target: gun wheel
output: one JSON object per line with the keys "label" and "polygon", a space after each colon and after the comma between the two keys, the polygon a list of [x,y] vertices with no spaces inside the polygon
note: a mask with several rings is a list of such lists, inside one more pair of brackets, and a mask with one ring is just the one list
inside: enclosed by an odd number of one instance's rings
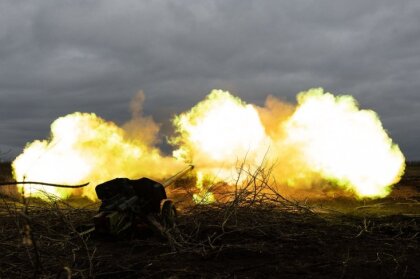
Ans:
{"label": "gun wheel", "polygon": [[161,221],[164,228],[165,229],[169,229],[174,228],[176,222],[177,214],[176,209],[172,201],[168,199],[164,199],[161,203]]}

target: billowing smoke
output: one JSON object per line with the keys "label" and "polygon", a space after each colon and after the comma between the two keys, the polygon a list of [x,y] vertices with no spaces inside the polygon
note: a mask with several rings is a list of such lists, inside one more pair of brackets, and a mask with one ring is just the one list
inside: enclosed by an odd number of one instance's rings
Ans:
{"label": "billowing smoke", "polygon": [[134,97],[130,103],[130,108],[132,116],[130,120],[121,127],[126,131],[127,137],[137,140],[147,146],[153,146],[157,143],[158,139],[158,134],[160,129],[160,125],[155,122],[151,116],[143,116],[143,105],[145,98],[144,91],[139,91]]}
{"label": "billowing smoke", "polygon": [[77,184],[89,181],[90,186],[78,190],[37,186],[24,186],[25,194],[34,196],[45,197],[45,192],[63,197],[67,197],[71,195],[80,195],[95,200],[96,196],[94,189],[96,185],[110,179],[117,177],[139,178],[145,176],[152,177],[164,177],[181,168],[182,164],[171,157],[166,157],[162,155],[159,149],[153,146],[155,142],[159,127],[151,117],[143,117],[141,107],[145,96],[141,92],[132,100],[131,107],[133,118],[121,128],[114,123],[106,121],[92,113],[82,113],[78,112],[59,118],[52,123],[50,140],[38,140],[28,144],[23,153],[14,160],[13,165],[15,177],[18,181],[26,180],[31,181],[42,181],[63,184]]}
{"label": "billowing smoke", "polygon": [[[202,178],[208,176],[229,183],[237,183],[237,166],[243,163],[252,169],[262,164],[271,164],[273,179],[282,190],[305,189],[310,192],[327,191],[349,194],[358,197],[383,197],[389,194],[394,183],[398,182],[404,170],[404,156],[384,130],[377,114],[373,111],[360,109],[352,96],[335,96],[318,88],[299,93],[296,105],[286,103],[272,96],[268,96],[264,107],[248,104],[227,92],[215,89],[205,99],[189,110],[174,117],[175,134],[169,139],[174,148],[173,156],[164,156],[156,146],[160,126],[153,119],[142,115],[143,92],[139,92],[131,102],[132,119],[120,127],[93,114],[77,112],[60,118],[51,124],[51,139],[34,141],[27,146],[24,151],[13,163],[16,180],[44,181],[52,183],[75,184],[90,181],[92,185],[81,190],[67,190],[37,186],[24,186],[25,194],[39,196],[46,192],[64,197],[71,195],[80,195],[95,199],[94,185],[116,177],[138,178],[144,176],[160,179],[182,168],[185,163],[195,163],[197,172],[197,187],[202,190]],[[209,196],[208,201],[214,200],[214,196]]]}
{"label": "billowing smoke", "polygon": [[207,173],[227,181],[233,177],[239,160],[245,160],[248,165],[256,167],[263,162],[273,164],[275,180],[286,188],[293,188],[317,190],[333,190],[350,193],[360,197],[383,197],[390,193],[390,186],[399,180],[404,170],[404,157],[397,145],[393,143],[382,126],[377,114],[372,111],[359,109],[356,100],[350,96],[335,96],[319,88],[299,93],[296,106],[282,102],[274,97],[268,96],[265,107],[259,107],[247,104],[226,92],[215,90],[205,99],[189,111],[179,115],[173,120],[178,132],[172,142],[180,146],[173,155],[191,159]]}

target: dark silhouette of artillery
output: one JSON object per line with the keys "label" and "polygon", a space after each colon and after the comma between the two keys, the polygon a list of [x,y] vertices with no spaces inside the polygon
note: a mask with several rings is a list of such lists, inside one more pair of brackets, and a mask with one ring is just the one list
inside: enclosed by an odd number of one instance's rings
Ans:
{"label": "dark silhouette of artillery", "polygon": [[147,224],[164,235],[166,231],[174,228],[177,214],[173,201],[167,198],[165,188],[193,169],[193,165],[191,165],[173,176],[162,183],[155,181],[145,177],[135,180],[124,178],[117,178],[97,185],[95,189],[98,197],[102,202],[98,212],[93,219],[94,227],[82,233],[94,232],[99,234],[118,235],[130,228]]}

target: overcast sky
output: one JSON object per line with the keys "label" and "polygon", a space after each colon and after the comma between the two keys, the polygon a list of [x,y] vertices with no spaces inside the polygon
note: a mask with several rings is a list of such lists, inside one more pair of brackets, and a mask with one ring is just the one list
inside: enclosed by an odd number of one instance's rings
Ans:
{"label": "overcast sky", "polygon": [[145,90],[145,112],[163,124],[162,137],[169,131],[171,116],[189,108],[215,88],[229,90],[246,101],[262,105],[268,93],[293,103],[297,92],[319,86],[335,94],[350,94],[356,97],[361,107],[376,110],[390,135],[410,160],[420,160],[420,0],[355,0],[349,1],[327,0],[253,1],[247,0],[193,1],[140,1],[92,0],[44,1],[0,0],[0,152],[12,151],[2,159],[17,155],[27,142],[48,137],[50,123],[58,117],[76,111],[93,112],[106,119],[121,124],[130,118],[129,103],[138,90]]}

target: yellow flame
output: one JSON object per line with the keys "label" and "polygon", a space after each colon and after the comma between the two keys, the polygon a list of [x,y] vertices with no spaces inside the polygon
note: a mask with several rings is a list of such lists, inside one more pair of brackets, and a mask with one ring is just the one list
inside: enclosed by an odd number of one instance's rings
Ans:
{"label": "yellow flame", "polygon": [[352,189],[358,197],[383,197],[389,194],[391,190],[389,186],[397,182],[400,178],[404,169],[405,159],[398,146],[394,144],[385,131],[376,113],[370,110],[359,110],[356,100],[350,96],[342,96],[336,97],[329,93],[324,93],[322,89],[313,89],[298,95],[298,106],[294,114],[284,125],[287,135],[284,142],[298,149],[305,168],[319,174],[324,178],[335,181],[340,186]]}
{"label": "yellow flame", "polygon": [[[209,95],[190,110],[175,117],[173,121],[177,134],[171,139],[171,143],[180,147],[173,152],[174,157],[188,161],[192,161],[204,174],[232,184],[236,178],[236,165],[245,158],[250,162],[256,162],[264,158],[264,148],[269,148],[269,139],[266,135],[257,111],[254,106],[245,103],[228,92],[220,90],[213,90]],[[197,194],[194,200],[204,200],[207,204],[215,199],[209,191],[198,184],[201,194]]]}
{"label": "yellow flame", "polygon": [[273,172],[277,180],[290,186],[300,188],[317,187],[322,188],[334,186],[352,192],[358,197],[384,197],[390,193],[392,184],[398,182],[404,170],[404,157],[397,145],[393,144],[383,127],[377,115],[372,111],[359,109],[354,98],[350,96],[342,96],[336,97],[329,93],[324,93],[322,89],[312,89],[298,94],[298,105],[294,108],[277,100],[273,97],[268,98],[266,108],[260,108],[246,103],[226,92],[215,90],[203,101],[199,103],[189,111],[181,114],[173,120],[178,135],[171,141],[180,148],[174,151],[174,156],[193,161],[202,170],[218,177],[222,180],[230,182],[234,181],[234,173],[239,161],[245,158],[248,164],[255,166],[261,163],[262,158],[267,158],[278,163]]}
{"label": "yellow flame", "polygon": [[145,176],[160,178],[173,174],[182,167],[175,158],[194,163],[197,171],[197,192],[193,199],[198,203],[209,203],[214,201],[215,197],[203,182],[205,177],[210,176],[214,182],[223,181],[228,184],[239,186],[246,176],[237,177],[237,167],[244,163],[249,170],[260,165],[263,161],[276,164],[271,171],[277,181],[292,188],[345,190],[359,197],[383,197],[389,194],[394,183],[398,182],[405,168],[404,157],[397,145],[393,143],[382,126],[377,114],[369,110],[360,110],[354,98],[350,96],[335,96],[320,89],[312,89],[297,96],[298,102],[296,106],[282,102],[271,96],[267,98],[265,108],[248,104],[227,92],[215,89],[202,101],[188,111],[180,114],[173,119],[176,133],[169,142],[177,147],[172,157],[164,157],[154,145],[159,127],[151,118],[142,117],[140,105],[145,96],[140,92],[132,103],[133,119],[121,128],[111,122],[107,122],[94,114],[74,113],[58,119],[51,124],[51,139],[32,142],[13,163],[14,172],[16,180],[37,181],[65,184],[76,184],[90,181],[90,187],[76,190],[37,186],[25,186],[25,195],[40,196],[45,192],[63,197],[81,195],[96,200],[94,188],[97,184],[116,177],[138,178]]}
{"label": "yellow flame", "polygon": [[218,169],[231,168],[238,160],[245,157],[260,158],[261,154],[257,152],[263,146],[268,147],[268,141],[257,111],[252,105],[246,104],[237,97],[232,96],[230,93],[219,90],[213,90],[206,98],[195,106],[189,111],[176,116],[173,121],[178,135],[171,139],[171,143],[180,147],[172,153],[175,157],[193,161],[199,167],[212,167]]}
{"label": "yellow flame", "polygon": [[205,176],[204,176],[203,172],[199,171],[196,174],[196,180],[197,178],[196,186],[199,191],[199,193],[194,193],[193,196],[193,201],[197,204],[208,204],[212,203],[216,201],[216,199],[213,193],[208,189],[208,185],[204,185]]}
{"label": "yellow flame", "polygon": [[71,184],[90,182],[89,187],[78,190],[39,186],[25,186],[24,191],[26,195],[44,197],[44,192],[64,198],[73,194],[85,196],[93,200],[97,199],[94,188],[98,184],[110,179],[117,177],[139,178],[145,175],[153,177],[162,177],[169,174],[171,169],[175,164],[174,159],[162,157],[158,149],[147,146],[143,142],[127,137],[126,132],[111,122],[107,122],[94,114],[82,113],[77,112],[58,119],[51,124],[51,139],[33,142],[27,146],[22,154],[16,158],[13,164],[15,178],[19,181],[40,181],[52,183]]}

